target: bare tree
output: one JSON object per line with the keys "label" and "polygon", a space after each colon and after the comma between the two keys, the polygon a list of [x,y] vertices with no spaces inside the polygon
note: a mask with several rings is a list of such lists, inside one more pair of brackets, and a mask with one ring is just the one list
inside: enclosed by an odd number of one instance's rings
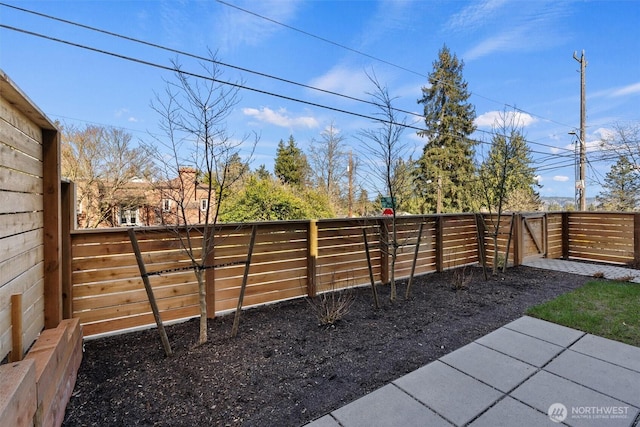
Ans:
{"label": "bare tree", "polygon": [[175,231],[190,262],[198,283],[200,315],[199,340],[201,344],[207,341],[207,310],[205,272],[207,268],[212,268],[207,261],[214,248],[215,230],[223,200],[235,183],[242,179],[249,167],[237,167],[241,152],[246,152],[245,165],[250,160],[257,140],[256,135],[251,143],[249,134],[237,140],[227,133],[226,120],[239,100],[238,93],[239,83],[228,84],[220,80],[222,73],[216,64],[215,55],[211,54],[211,61],[201,64],[205,75],[197,75],[184,71],[177,61],[173,61],[175,81],[167,81],[165,91],[162,95],[157,95],[151,106],[160,115],[160,125],[167,138],[156,138],[155,145],[149,146],[159,164],[164,179],[160,180],[165,214],[164,222],[168,228]]}
{"label": "bare tree", "polygon": [[398,173],[400,167],[404,162],[403,158],[408,157],[408,144],[401,139],[402,133],[406,125],[406,119],[397,117],[397,111],[393,106],[393,101],[397,98],[392,98],[389,94],[388,89],[379,82],[374,73],[368,76],[374,87],[374,91],[369,94],[377,108],[378,127],[374,129],[364,129],[360,131],[358,138],[366,147],[366,153],[369,167],[372,173],[381,183],[379,190],[382,196],[388,197],[391,202],[392,210],[392,222],[391,239],[389,243],[391,260],[390,275],[390,284],[391,288],[390,297],[391,301],[396,300],[395,266],[399,245],[396,223],[396,213],[399,202],[398,197],[401,193],[400,189],[411,184],[407,180],[411,178],[408,174]]}
{"label": "bare tree", "polygon": [[94,228],[104,224],[111,226],[118,225],[117,216],[120,210],[136,209],[146,201],[139,191],[127,191],[133,181],[147,178],[151,171],[143,149],[133,146],[131,135],[121,129],[89,125],[82,129],[74,127],[65,127],[62,133],[61,154],[62,174],[76,183],[79,202],[82,208],[79,226],[83,228]]}
{"label": "bare tree", "polygon": [[345,138],[334,125],[333,121],[321,134],[319,140],[313,139],[310,146],[310,161],[315,183],[328,197],[331,204],[335,209],[340,205],[344,195],[348,192],[347,185],[349,170],[349,154],[346,150],[344,142]]}
{"label": "bare tree", "polygon": [[632,122],[624,123],[620,122],[613,125],[612,132],[605,135],[600,142],[601,151],[593,153],[605,160],[616,162],[622,157],[626,157],[630,163],[640,167],[640,122]]}

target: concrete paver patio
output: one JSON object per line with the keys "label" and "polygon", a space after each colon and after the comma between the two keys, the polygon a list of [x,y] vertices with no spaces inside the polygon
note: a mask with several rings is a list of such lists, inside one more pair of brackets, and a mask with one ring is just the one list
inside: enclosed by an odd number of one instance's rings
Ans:
{"label": "concrete paver patio", "polygon": [[[469,344],[394,381],[389,384],[310,423],[309,427],[401,426],[533,426],[552,425],[587,426],[640,426],[640,348],[599,337],[532,317],[524,316]],[[582,274],[593,275],[590,268],[597,268],[602,272],[602,266],[582,267]],[[609,270],[613,274],[623,274]]]}

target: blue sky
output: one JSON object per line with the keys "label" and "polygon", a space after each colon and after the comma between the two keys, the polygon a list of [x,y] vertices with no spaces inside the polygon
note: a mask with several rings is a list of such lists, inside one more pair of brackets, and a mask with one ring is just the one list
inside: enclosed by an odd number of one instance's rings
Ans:
{"label": "blue sky", "polygon": [[[586,51],[587,146],[594,146],[617,123],[640,122],[640,1],[516,1],[496,0],[474,1],[256,1],[228,0],[228,4],[212,1],[3,1],[8,4],[202,56],[210,49],[225,63],[369,101],[372,87],[365,73],[373,71],[396,99],[396,107],[420,114],[418,99],[444,43],[465,63],[463,75],[472,93],[470,101],[475,105],[479,132],[474,137],[486,141],[497,113],[517,106],[534,157],[543,196],[575,196],[574,138],[567,133],[579,127],[580,64],[572,58],[574,52]],[[138,140],[149,140],[149,133],[158,134],[158,115],[149,107],[155,93],[162,92],[171,72],[2,28],[0,28],[0,67],[51,119],[78,126],[88,123],[125,128]],[[332,122],[356,154],[363,151],[355,137],[360,129],[376,126],[372,120],[245,90],[227,125],[238,138],[250,130],[262,135],[251,166],[272,168],[278,141],[293,136],[303,150]],[[167,66],[176,54],[40,17],[5,6],[0,6],[0,24],[22,29]],[[243,81],[246,86],[368,116],[375,114],[373,106],[233,69],[222,68],[227,81]],[[594,197],[610,165],[596,159],[595,147],[588,152],[587,197]],[[402,137],[420,153],[425,141],[407,129]],[[189,57],[179,59],[187,70],[199,72],[199,65]]]}

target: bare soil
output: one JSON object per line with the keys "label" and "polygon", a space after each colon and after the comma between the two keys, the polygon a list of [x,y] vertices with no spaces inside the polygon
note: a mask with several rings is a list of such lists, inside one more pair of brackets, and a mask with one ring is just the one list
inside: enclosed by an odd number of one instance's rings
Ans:
{"label": "bare soil", "polygon": [[410,298],[404,299],[405,281],[399,284],[397,301],[389,302],[389,286],[378,286],[382,308],[374,309],[371,289],[367,287],[352,289],[354,302],[345,318],[332,326],[320,326],[309,302],[302,298],[243,311],[238,337],[230,338],[233,316],[222,316],[209,321],[209,342],[197,346],[198,320],[194,319],[166,327],[175,356],[166,358],[156,329],[85,341],[84,357],[63,426],[297,426],[305,424],[522,316],[528,307],[551,299],[586,283],[588,277],[525,267],[512,268],[485,281],[480,268],[468,267],[464,275],[469,281],[467,289],[457,290],[453,285],[460,282],[460,270],[422,276],[413,283]]}

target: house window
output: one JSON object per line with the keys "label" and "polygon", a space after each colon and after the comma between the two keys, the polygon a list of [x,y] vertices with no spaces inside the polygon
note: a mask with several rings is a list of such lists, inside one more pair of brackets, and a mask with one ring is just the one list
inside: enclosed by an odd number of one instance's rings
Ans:
{"label": "house window", "polygon": [[208,199],[200,199],[200,210],[204,212],[205,211],[207,210],[208,206]]}
{"label": "house window", "polygon": [[125,226],[132,226],[138,224],[138,208],[129,208],[120,207],[120,225]]}
{"label": "house window", "polygon": [[169,212],[171,209],[171,200],[169,199],[163,199],[162,202],[162,211],[165,212]]}

